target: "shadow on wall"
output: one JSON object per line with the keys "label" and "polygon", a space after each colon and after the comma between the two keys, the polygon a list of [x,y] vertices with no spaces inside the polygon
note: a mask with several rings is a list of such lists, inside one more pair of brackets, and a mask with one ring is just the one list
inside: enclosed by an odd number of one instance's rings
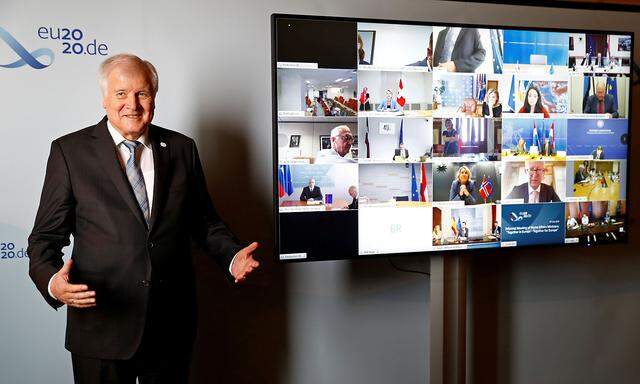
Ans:
{"label": "shadow on wall", "polygon": [[252,241],[258,241],[260,245],[258,256],[261,263],[260,272],[241,285],[228,283],[221,268],[199,251],[195,252],[194,264],[196,269],[198,296],[198,335],[195,343],[191,374],[191,383],[274,383],[281,382],[280,374],[285,371],[284,367],[287,348],[286,283],[283,267],[275,263],[272,252],[274,246],[271,199],[271,190],[263,190],[251,176],[251,165],[258,161],[251,152],[248,136],[249,123],[237,118],[242,115],[242,111],[226,111],[223,115],[203,116],[196,125],[195,137],[212,199],[218,212],[243,245],[247,245]]}

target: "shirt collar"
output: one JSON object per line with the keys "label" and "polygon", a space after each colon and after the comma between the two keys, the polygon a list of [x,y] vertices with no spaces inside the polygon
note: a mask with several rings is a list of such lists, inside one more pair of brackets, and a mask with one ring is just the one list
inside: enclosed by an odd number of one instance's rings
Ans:
{"label": "shirt collar", "polygon": [[[107,127],[110,134],[116,146],[117,146],[127,139],[121,134],[107,119]],[[148,135],[148,128],[147,131],[136,140],[142,144],[149,149],[151,149],[149,140]]]}
{"label": "shirt collar", "polygon": [[534,190],[531,186],[529,182],[528,185],[528,190],[529,196],[533,191],[537,191],[539,193],[541,189],[541,184],[539,185],[537,189]]}

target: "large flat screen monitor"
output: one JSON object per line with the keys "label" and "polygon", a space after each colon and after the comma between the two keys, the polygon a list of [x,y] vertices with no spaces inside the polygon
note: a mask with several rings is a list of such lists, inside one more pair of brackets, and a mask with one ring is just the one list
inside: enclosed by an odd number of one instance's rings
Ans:
{"label": "large flat screen monitor", "polygon": [[629,32],[569,30],[335,18],[288,15],[272,15],[273,83],[274,195],[278,259],[283,261],[324,260],[407,253],[546,245],[596,245],[627,240],[630,104],[630,74],[633,34]]}

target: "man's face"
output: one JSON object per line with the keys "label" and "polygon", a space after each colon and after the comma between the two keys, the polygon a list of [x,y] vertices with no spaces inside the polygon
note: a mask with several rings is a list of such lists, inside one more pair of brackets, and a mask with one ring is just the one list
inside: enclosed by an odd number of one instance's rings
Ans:
{"label": "man's face", "polygon": [[543,162],[535,161],[527,163],[527,170],[529,178],[529,183],[532,189],[536,189],[539,187],[543,179],[545,171],[544,164]]}
{"label": "man's face", "polygon": [[453,124],[451,120],[450,119],[446,119],[448,120],[445,120],[445,126],[448,131],[452,130],[453,128]]}
{"label": "man's face", "polygon": [[333,148],[342,158],[349,152],[354,139],[349,129],[346,128],[341,130],[338,136],[331,138]]}
{"label": "man's face", "polygon": [[392,93],[390,91],[386,91],[386,99],[387,101],[391,101],[392,99]]}
{"label": "man's face", "polygon": [[599,101],[603,101],[605,93],[605,87],[599,85],[596,90],[596,94],[597,98]]}
{"label": "man's face", "polygon": [[356,198],[357,194],[357,188],[350,188],[348,192],[349,192],[349,194],[352,198]]}
{"label": "man's face", "polygon": [[313,179],[309,181],[309,189],[312,190],[314,189],[315,185],[315,179],[314,181]]}
{"label": "man's face", "polygon": [[135,140],[145,132],[153,117],[155,105],[154,101],[155,97],[148,70],[141,65],[133,63],[121,63],[112,68],[107,77],[107,88],[103,100],[103,104],[110,122],[124,137],[130,140]]}

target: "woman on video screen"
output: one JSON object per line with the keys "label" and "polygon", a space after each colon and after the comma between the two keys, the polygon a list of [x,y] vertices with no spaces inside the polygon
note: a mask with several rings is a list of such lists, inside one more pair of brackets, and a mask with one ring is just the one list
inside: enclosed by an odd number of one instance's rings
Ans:
{"label": "woman on video screen", "polygon": [[464,201],[466,205],[470,205],[475,204],[476,200],[474,196],[475,190],[475,184],[473,180],[471,180],[471,171],[467,166],[463,165],[457,170],[456,179],[452,182],[449,199],[451,201]]}
{"label": "woman on video screen", "polygon": [[527,89],[523,107],[519,111],[519,113],[542,113],[545,119],[550,117],[550,116],[547,110],[542,104],[542,97],[538,87],[532,86]]}

